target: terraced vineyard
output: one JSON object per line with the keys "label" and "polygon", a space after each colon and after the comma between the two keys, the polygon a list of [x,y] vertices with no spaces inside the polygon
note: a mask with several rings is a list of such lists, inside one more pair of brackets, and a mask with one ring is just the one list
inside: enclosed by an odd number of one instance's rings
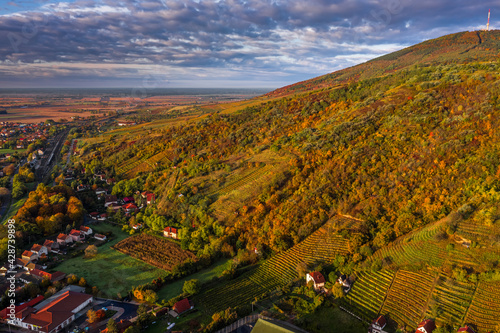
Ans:
{"label": "terraced vineyard", "polygon": [[387,295],[380,314],[388,315],[399,325],[407,325],[414,329],[423,318],[426,311],[434,283],[435,277],[429,274],[420,272],[414,272],[402,270],[397,272]]}
{"label": "terraced vineyard", "polygon": [[478,285],[465,319],[465,322],[477,325],[479,333],[488,332],[494,332],[496,328],[500,323],[500,282],[480,282]]}
{"label": "terraced vineyard", "polygon": [[380,311],[386,294],[394,278],[394,273],[391,271],[384,270],[375,273],[369,272],[356,272],[357,278],[350,291],[342,300],[342,305],[365,320],[370,321],[378,315]]}
{"label": "terraced vineyard", "polygon": [[247,184],[256,180],[270,171],[274,166],[270,164],[263,166],[258,168],[254,170],[240,178],[230,183],[224,187],[214,192],[211,193],[208,195],[217,194],[218,196],[230,193],[230,192],[239,188]]}
{"label": "terraced vineyard", "polygon": [[435,308],[439,308],[438,315],[436,319],[437,323],[446,323],[451,322],[457,326],[461,325],[472,299],[476,285],[471,283],[459,282],[448,277],[441,275],[438,279],[432,294],[431,306],[427,309],[426,317],[433,318],[431,307]]}
{"label": "terraced vineyard", "polygon": [[458,224],[456,233],[464,237],[469,239],[486,238],[491,234],[491,228],[483,224],[475,222],[471,220],[468,220]]}
{"label": "terraced vineyard", "polygon": [[443,263],[445,255],[444,249],[443,249],[437,244],[433,242],[419,241],[413,241],[405,243],[401,242],[395,246],[385,247],[375,253],[375,258],[390,258],[392,262],[398,265],[416,264],[425,263],[435,267],[441,267]]}
{"label": "terraced vineyard", "polygon": [[331,225],[336,218],[335,217],[302,242],[290,249],[277,255],[270,259],[253,271],[245,274],[225,284],[218,286],[199,295],[196,301],[201,303],[208,309],[213,312],[244,304],[250,304],[255,298],[286,284],[296,278],[298,278],[298,274],[296,270],[298,263],[303,262],[309,263],[319,260],[328,261],[334,259],[337,254],[346,254],[348,250],[348,241],[340,235],[331,233]]}

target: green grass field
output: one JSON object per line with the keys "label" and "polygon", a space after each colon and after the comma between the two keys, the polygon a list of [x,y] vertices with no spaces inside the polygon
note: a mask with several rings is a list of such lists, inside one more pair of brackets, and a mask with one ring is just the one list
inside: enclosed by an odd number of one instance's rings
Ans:
{"label": "green grass field", "polygon": [[2,217],[2,224],[4,224],[16,214],[19,209],[23,206],[26,201],[28,197],[27,195],[22,198],[14,202],[14,200],[11,204],[6,214],[5,213],[5,217]]}
{"label": "green grass field", "polygon": [[305,316],[303,319],[305,323],[302,327],[303,328],[310,332],[322,332],[345,333],[367,333],[367,326],[347,313],[336,307],[332,308],[330,307],[322,306],[314,312]]}
{"label": "green grass field", "polygon": [[12,154],[17,152],[20,153],[24,152],[28,149],[0,149],[0,154],[8,154],[6,153]]}
{"label": "green grass field", "polygon": [[116,238],[98,248],[98,254],[95,258],[89,259],[78,257],[67,260],[54,269],[64,272],[68,274],[73,273],[80,277],[84,277],[90,285],[96,286],[109,297],[115,296],[119,293],[124,296],[135,286],[151,282],[153,279],[164,275],[165,271],[162,270],[114,250],[110,247],[129,236],[118,227],[107,224],[101,224],[97,225],[93,225],[91,229],[100,233],[112,231]]}
{"label": "green grass field", "polygon": [[231,258],[226,260],[220,260],[210,267],[201,271],[169,284],[161,288],[158,292],[158,296],[159,300],[163,299],[168,300],[172,298],[177,296],[182,293],[182,289],[185,281],[193,279],[197,279],[203,283],[207,282],[216,277],[220,276],[224,270],[229,269],[231,265]]}

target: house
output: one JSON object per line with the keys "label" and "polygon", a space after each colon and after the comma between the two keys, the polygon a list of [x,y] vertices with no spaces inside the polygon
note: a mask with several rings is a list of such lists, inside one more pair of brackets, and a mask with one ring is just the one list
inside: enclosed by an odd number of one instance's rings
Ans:
{"label": "house", "polygon": [[415,333],[432,333],[436,328],[435,322],[431,319],[426,319],[419,324]]}
{"label": "house", "polygon": [[118,200],[116,196],[117,195],[106,195],[105,200],[104,206],[106,207],[113,206],[118,204]]}
{"label": "house", "polygon": [[342,274],[337,281],[342,287],[349,289],[351,288],[351,283],[348,277],[344,274]]}
{"label": "house", "polygon": [[22,254],[22,259],[26,260],[30,262],[38,259],[38,255],[37,254],[27,250],[25,250]]}
{"label": "house", "polygon": [[93,296],[84,294],[68,291],[38,309],[28,306],[16,314],[16,318],[7,320],[8,323],[31,331],[36,331],[50,333],[59,332],[72,323],[75,319],[75,315],[84,309],[93,302]]}
{"label": "house", "polygon": [[30,264],[30,261],[25,259],[20,258],[16,258],[16,264],[17,268],[28,270],[27,266]]}
{"label": "house", "polygon": [[382,315],[381,314],[378,318],[373,320],[368,330],[368,333],[381,333],[383,332],[383,328],[385,327],[387,323],[386,318]]}
{"label": "house", "polygon": [[39,280],[35,277],[29,274],[24,273],[20,275],[18,279],[25,284],[33,283],[34,284],[38,284],[39,282]]}
{"label": "house", "polygon": [[174,317],[176,317],[185,312],[194,308],[193,302],[188,300],[189,299],[185,298],[175,303],[172,309],[175,314]]}
{"label": "house", "polygon": [[77,191],[80,192],[90,189],[90,186],[88,185],[81,184],[77,186]]}
{"label": "house", "polygon": [[133,203],[128,203],[122,206],[122,207],[126,213],[129,213],[138,211],[138,207]]}
{"label": "house", "polygon": [[132,197],[125,197],[122,199],[125,204],[130,203],[135,203],[135,199]]}
{"label": "house", "polygon": [[475,332],[470,326],[466,325],[463,327],[459,328],[457,332],[464,332],[471,333],[475,333]]}
{"label": "house", "polygon": [[106,181],[107,184],[110,185],[114,184],[115,182],[115,178],[108,178]]}
{"label": "house", "polygon": [[48,252],[58,253],[59,251],[59,243],[51,240],[46,239],[43,245],[44,246],[46,247]]}
{"label": "house", "polygon": [[99,213],[97,212],[91,212],[93,213],[89,213],[90,218],[95,219],[97,219],[99,215]]}
{"label": "house", "polygon": [[67,235],[62,233],[58,235],[57,239],[57,243],[59,243],[61,245],[66,245],[70,243],[73,243],[73,237],[72,237],[69,235]]}
{"label": "house", "polygon": [[108,238],[104,235],[100,234],[96,234],[95,233],[94,238],[101,241],[104,241]]}
{"label": "house", "polygon": [[38,264],[32,263],[30,263],[26,265],[25,268],[28,272],[30,272],[36,269],[43,269],[47,267],[45,266],[43,266]]}
{"label": "house", "polygon": [[156,203],[155,202],[155,194],[151,192],[145,191],[141,193],[141,197],[146,200],[146,204],[148,205]]}
{"label": "house", "polygon": [[36,244],[34,244],[31,249],[31,252],[35,253],[38,256],[36,257],[40,257],[43,254],[48,255],[48,251],[46,247],[42,245]]}
{"label": "house", "polygon": [[106,175],[104,174],[95,174],[93,178],[96,179],[98,179],[102,181],[106,181]]}
{"label": "house", "polygon": [[91,235],[93,232],[93,230],[89,227],[81,225],[79,229],[81,232],[82,233],[87,236]]}
{"label": "house", "polygon": [[85,236],[85,234],[79,230],[73,229],[72,229],[69,234],[70,237],[76,242],[76,241],[80,241],[84,240]]}
{"label": "house", "polygon": [[102,188],[98,188],[95,190],[95,194],[98,196],[103,195],[101,194],[106,194],[107,192],[108,191]]}
{"label": "house", "polygon": [[142,229],[143,225],[141,224],[135,224],[131,227],[135,230],[139,230]]}
{"label": "house", "polygon": [[66,276],[66,274],[62,272],[58,271],[57,271],[53,273],[48,273],[40,269],[35,269],[30,272],[31,275],[40,280],[44,280],[42,279],[47,278],[52,282],[59,281],[63,280]]}
{"label": "house", "polygon": [[115,213],[121,210],[123,210],[123,207],[122,206],[117,204],[114,204],[110,206],[107,208],[111,208]]}
{"label": "house", "polygon": [[101,214],[96,218],[100,221],[105,221],[107,219],[108,215],[105,213],[103,213]]}
{"label": "house", "polygon": [[164,237],[166,237],[175,239],[179,239],[179,234],[178,232],[179,230],[175,228],[171,227],[166,227],[165,229],[164,227],[163,233]]}
{"label": "house", "polygon": [[323,275],[319,272],[315,271],[315,272],[308,273],[306,276],[306,283],[309,284],[312,280],[314,287],[314,289],[317,291],[323,288],[325,283],[325,279]]}

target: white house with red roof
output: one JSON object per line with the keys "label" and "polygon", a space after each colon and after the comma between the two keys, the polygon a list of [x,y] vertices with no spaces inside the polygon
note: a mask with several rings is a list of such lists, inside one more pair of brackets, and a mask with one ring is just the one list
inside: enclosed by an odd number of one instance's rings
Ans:
{"label": "white house with red roof", "polygon": [[436,328],[435,322],[431,319],[426,319],[419,324],[417,328],[416,333],[432,333]]}
{"label": "white house with red roof", "polygon": [[62,233],[58,235],[57,239],[57,243],[59,243],[61,245],[66,245],[72,243],[73,243],[73,237],[70,236],[63,233]]}
{"label": "white house with red roof", "polygon": [[32,252],[32,251],[25,250],[22,254],[22,259],[27,260],[29,262],[33,261],[38,259],[38,255],[37,254]]}
{"label": "white house with red roof", "polygon": [[368,330],[368,333],[384,333],[383,329],[386,325],[387,323],[386,318],[382,315],[379,316],[379,317],[373,320],[371,325]]}
{"label": "white house with red roof", "polygon": [[84,235],[88,236],[92,234],[93,232],[93,231],[90,227],[81,225],[79,229]]}
{"label": "white house with red roof", "polygon": [[100,234],[96,234],[95,233],[94,238],[101,241],[104,241],[108,238],[104,235]]}
{"label": "white house with red roof", "polygon": [[36,244],[34,244],[31,249],[31,252],[35,253],[38,257],[42,256],[42,254],[48,255],[48,251],[46,247],[42,245]]}
{"label": "white house with red roof", "polygon": [[73,229],[72,229],[69,234],[73,240],[74,241],[80,241],[84,240],[85,236],[84,233],[79,230]]}
{"label": "white house with red roof", "polygon": [[122,207],[126,213],[129,213],[138,211],[138,206],[133,203],[128,203],[122,206]]}
{"label": "white house with red roof", "polygon": [[308,273],[306,276],[306,283],[308,284],[311,282],[313,282],[314,289],[317,291],[322,289],[323,287],[324,289],[325,280],[324,276],[319,272],[317,271],[313,271],[315,272]]}
{"label": "white house with red roof", "polygon": [[460,332],[472,333],[476,333],[470,326],[466,325],[463,327],[459,328],[457,332],[462,333]]}
{"label": "white house with red roof", "polygon": [[163,233],[164,237],[172,238],[175,239],[179,239],[179,231],[177,228],[171,227],[166,227],[165,229],[164,227]]}

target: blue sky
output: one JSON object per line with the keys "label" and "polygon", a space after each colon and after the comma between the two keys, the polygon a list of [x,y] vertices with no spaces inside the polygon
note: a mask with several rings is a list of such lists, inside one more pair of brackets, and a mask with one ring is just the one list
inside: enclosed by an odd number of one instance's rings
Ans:
{"label": "blue sky", "polygon": [[28,1],[0,1],[0,88],[35,87],[252,87],[275,88],[351,66],[425,40],[456,32],[484,28],[489,7],[492,11],[491,28],[496,28],[500,11],[500,0],[476,2],[460,0],[380,0],[308,0],[123,0],[119,1],[103,0],[47,1],[32,0]]}

